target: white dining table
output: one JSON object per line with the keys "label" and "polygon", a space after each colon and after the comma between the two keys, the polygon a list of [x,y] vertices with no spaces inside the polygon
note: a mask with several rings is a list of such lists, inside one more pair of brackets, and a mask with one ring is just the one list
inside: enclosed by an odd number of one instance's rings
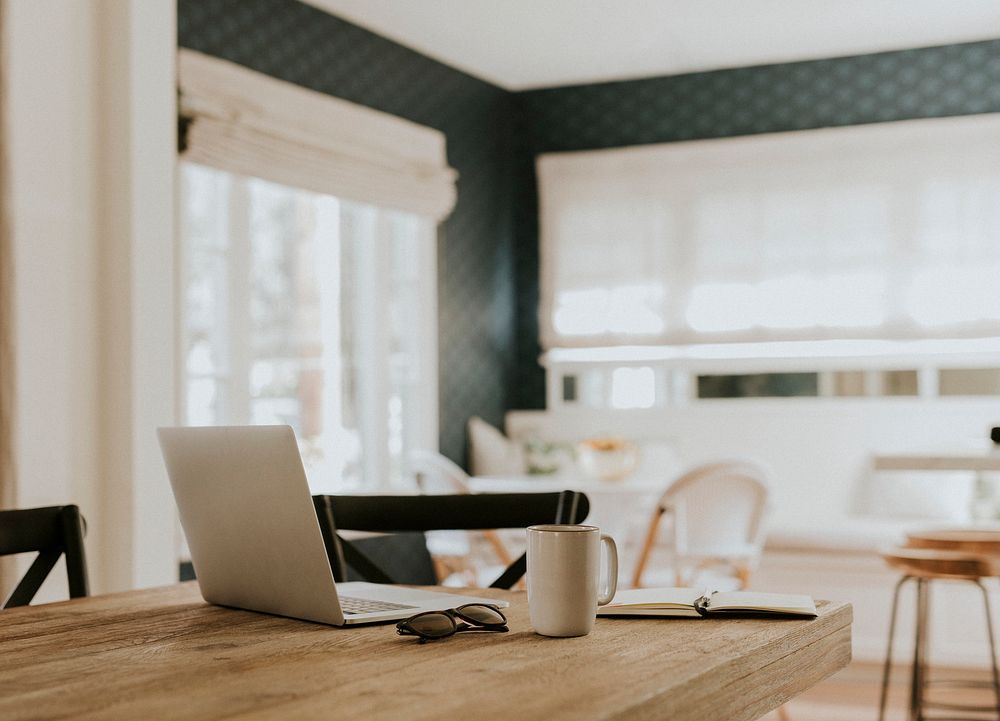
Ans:
{"label": "white dining table", "polygon": [[563,490],[572,490],[585,493],[589,496],[610,496],[614,497],[644,495],[651,493],[662,493],[671,479],[662,478],[631,476],[617,480],[599,480],[569,475],[483,475],[469,477],[469,487],[477,493],[488,493],[555,492]]}
{"label": "white dining table", "polygon": [[468,481],[469,489],[475,493],[509,493],[554,492],[569,490],[585,493],[590,503],[590,512],[585,523],[597,526],[614,539],[619,547],[621,578],[631,578],[633,567],[637,560],[636,550],[653,513],[657,501],[672,480],[673,476],[656,477],[651,475],[636,475],[617,480],[599,480],[573,475],[507,475],[503,476],[471,476]]}

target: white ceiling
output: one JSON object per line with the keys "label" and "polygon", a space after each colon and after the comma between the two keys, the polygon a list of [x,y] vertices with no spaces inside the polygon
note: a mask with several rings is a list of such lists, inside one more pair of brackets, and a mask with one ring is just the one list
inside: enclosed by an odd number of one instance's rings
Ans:
{"label": "white ceiling", "polygon": [[842,56],[1000,37],[1000,0],[305,0],[311,4],[488,81],[512,90],[682,73],[703,70]]}

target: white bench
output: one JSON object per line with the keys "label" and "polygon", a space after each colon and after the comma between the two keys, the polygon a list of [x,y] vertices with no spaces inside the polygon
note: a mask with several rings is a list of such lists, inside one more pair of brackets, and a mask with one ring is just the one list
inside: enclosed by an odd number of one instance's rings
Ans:
{"label": "white bench", "polygon": [[[809,593],[818,598],[850,601],[855,607],[855,657],[872,661],[883,658],[892,590],[898,575],[883,564],[878,550],[901,541],[907,529],[962,524],[970,504],[972,475],[872,475],[871,460],[874,453],[942,447],[946,439],[985,439],[996,418],[996,405],[976,399],[795,399],[721,400],[647,411],[514,411],[507,414],[506,432],[513,438],[571,442],[595,435],[616,435],[656,446],[660,455],[665,444],[675,451],[674,466],[663,461],[664,489],[678,470],[718,458],[748,457],[770,466],[773,504],[765,553],[752,585],[763,590]],[[977,665],[983,662],[981,639],[986,630],[977,612],[954,614],[970,602],[967,589],[942,585],[940,602],[932,603],[933,627],[947,643],[932,644],[932,659],[942,665]],[[899,623],[909,624],[910,603],[904,602]],[[900,652],[912,634],[900,634]],[[632,519],[642,529],[649,516]]]}

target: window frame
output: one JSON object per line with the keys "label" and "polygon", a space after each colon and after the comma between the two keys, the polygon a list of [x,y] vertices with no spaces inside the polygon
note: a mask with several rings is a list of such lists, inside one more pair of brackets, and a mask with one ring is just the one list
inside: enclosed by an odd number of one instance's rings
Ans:
{"label": "window frame", "polygon": [[[177,167],[178,198],[177,247],[176,339],[178,378],[176,386],[178,417],[188,422],[188,384],[193,377],[214,379],[224,398],[216,423],[252,424],[250,381],[252,334],[247,310],[252,290],[249,177],[181,158]],[[353,359],[340,358],[340,365],[350,362],[361,371],[356,401],[357,429],[363,447],[360,485],[310,479],[314,490],[352,488],[383,489],[392,487],[393,474],[388,444],[388,404],[392,366],[388,296],[379,290],[389,269],[388,258],[391,226],[400,211],[338,198],[340,202],[339,222],[342,233],[346,224],[361,221],[374,223],[373,243],[359,243],[358,269],[363,276],[358,304],[351,310],[356,328],[365,328]],[[223,259],[227,279],[225,285],[225,344],[228,364],[223,370],[206,374],[191,374],[187,368],[188,336],[186,291],[189,281],[190,246],[186,238],[184,199],[188,197],[184,168],[187,162],[229,175],[226,220],[227,242],[215,249]],[[416,289],[420,306],[415,359],[419,381],[413,384],[415,403],[404,404],[403,434],[405,447],[437,450],[439,442],[437,264],[437,226],[433,219],[410,214],[416,221],[417,266],[414,277],[421,279]],[[302,187],[302,192],[317,194]]]}
{"label": "window frame", "polygon": [[[996,396],[942,394],[939,389],[941,371],[1000,369],[1000,338],[881,342],[855,342],[855,352],[847,352],[848,344],[803,342],[794,344],[735,344],[727,345],[576,348],[555,348],[543,354],[540,361],[546,373],[548,410],[594,410],[629,411],[613,407],[609,400],[612,396],[611,377],[615,369],[651,367],[656,375],[653,410],[675,408],[702,403],[767,401],[782,402],[876,401],[907,399],[929,400],[966,397],[983,398]],[[737,375],[770,373],[818,373],[818,391],[816,395],[700,398],[697,392],[699,375]],[[917,392],[913,395],[885,393],[881,387],[880,374],[893,371],[916,371]],[[864,391],[862,395],[840,395],[834,392],[834,377],[837,372],[862,372]],[[587,373],[600,374],[604,404],[586,403],[583,376]],[[566,401],[562,398],[565,376],[575,376],[576,401]],[[839,347],[843,352],[831,352]]]}

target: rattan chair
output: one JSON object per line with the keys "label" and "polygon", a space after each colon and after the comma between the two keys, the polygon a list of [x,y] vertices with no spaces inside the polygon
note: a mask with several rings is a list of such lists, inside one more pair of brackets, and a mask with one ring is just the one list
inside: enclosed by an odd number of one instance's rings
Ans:
{"label": "rattan chair", "polygon": [[705,464],[688,471],[672,483],[659,500],[653,514],[632,580],[634,588],[642,586],[642,577],[657,539],[660,525],[665,516],[670,517],[672,540],[670,551],[676,586],[684,586],[693,582],[692,575],[701,568],[720,563],[732,567],[741,588],[747,587],[752,572],[758,564],[765,536],[765,515],[768,508],[769,490],[764,469],[750,461],[737,460]]}

